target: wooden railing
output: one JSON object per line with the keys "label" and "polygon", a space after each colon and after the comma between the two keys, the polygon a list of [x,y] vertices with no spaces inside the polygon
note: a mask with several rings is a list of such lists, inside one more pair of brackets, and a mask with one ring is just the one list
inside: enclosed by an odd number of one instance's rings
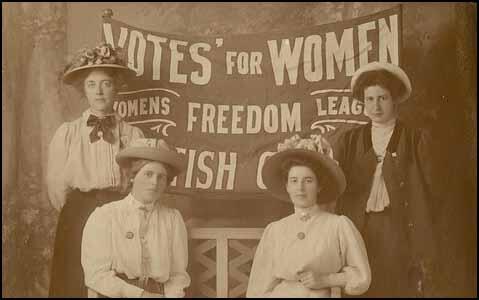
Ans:
{"label": "wooden railing", "polygon": [[[234,298],[245,297],[248,283],[249,275],[256,248],[262,235],[264,228],[192,228],[189,233],[192,258],[190,265],[190,272],[192,279],[192,286],[189,293],[189,297]],[[332,288],[331,293],[331,298],[341,298],[341,292],[339,288]]]}
{"label": "wooden railing", "polygon": [[[200,296],[209,297],[228,297],[232,298],[241,297],[245,297],[248,282],[249,274],[257,245],[262,235],[264,228],[194,228],[190,230],[190,237],[193,250],[193,261],[191,270],[193,281],[193,291],[191,296],[196,297]],[[202,272],[197,270],[202,268]]]}

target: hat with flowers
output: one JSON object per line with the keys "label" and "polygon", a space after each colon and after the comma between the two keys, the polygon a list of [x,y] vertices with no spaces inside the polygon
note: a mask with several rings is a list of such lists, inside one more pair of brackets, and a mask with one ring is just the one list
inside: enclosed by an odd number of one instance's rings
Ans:
{"label": "hat with flowers", "polygon": [[310,135],[310,137],[302,138],[297,134],[292,137],[285,139],[284,142],[278,144],[276,153],[265,161],[262,171],[262,179],[269,192],[278,199],[291,203],[290,198],[286,190],[286,181],[282,168],[287,160],[298,158],[306,161],[319,171],[319,184],[320,190],[317,200],[318,203],[327,203],[335,200],[344,192],[346,185],[346,180],[343,172],[339,166],[337,161],[333,159],[333,151],[331,145],[325,138],[320,135]]}
{"label": "hat with flowers", "polygon": [[68,84],[72,84],[80,73],[82,73],[93,68],[106,68],[121,72],[128,76],[136,75],[135,71],[127,67],[125,62],[121,48],[113,48],[109,43],[103,43],[93,48],[82,48],[74,55],[70,62],[65,68],[63,77],[63,81]]}

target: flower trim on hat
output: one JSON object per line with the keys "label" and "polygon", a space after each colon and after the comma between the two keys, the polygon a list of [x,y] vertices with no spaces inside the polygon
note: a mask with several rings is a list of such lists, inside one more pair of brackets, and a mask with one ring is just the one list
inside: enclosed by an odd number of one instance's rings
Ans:
{"label": "flower trim on hat", "polygon": [[313,134],[308,138],[302,138],[297,134],[289,138],[285,139],[283,143],[279,143],[277,147],[277,151],[280,152],[287,150],[298,149],[308,150],[321,153],[328,156],[338,164],[337,160],[334,160],[332,147],[328,141],[320,134]]}
{"label": "flower trim on hat", "polygon": [[162,139],[150,138],[139,138],[130,142],[129,147],[145,147],[158,149],[160,148],[176,152],[178,151],[171,146],[166,143],[167,142]]}
{"label": "flower trim on hat", "polygon": [[115,64],[125,66],[125,63],[123,59],[123,54],[120,48],[114,49],[110,44],[106,43],[102,43],[94,48],[89,49],[87,48],[83,48],[78,51],[77,52],[71,61],[66,67],[64,73],[83,66],[89,66],[105,64]]}

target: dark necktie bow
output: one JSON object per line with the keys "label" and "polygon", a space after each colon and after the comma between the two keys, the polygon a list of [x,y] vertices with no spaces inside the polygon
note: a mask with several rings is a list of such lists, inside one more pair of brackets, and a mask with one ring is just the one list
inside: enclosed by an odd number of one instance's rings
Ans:
{"label": "dark necktie bow", "polygon": [[90,138],[90,142],[93,143],[97,141],[102,137],[107,143],[114,144],[114,138],[112,130],[115,125],[115,119],[114,115],[105,116],[100,118],[94,115],[90,115],[87,121],[87,127],[93,127],[92,131],[91,131],[89,136]]}

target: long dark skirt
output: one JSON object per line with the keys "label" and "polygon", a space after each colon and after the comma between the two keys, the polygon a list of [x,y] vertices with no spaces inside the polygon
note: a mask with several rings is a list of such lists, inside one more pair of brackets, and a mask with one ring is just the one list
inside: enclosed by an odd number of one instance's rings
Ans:
{"label": "long dark skirt", "polygon": [[87,297],[87,289],[84,282],[84,275],[81,263],[81,245],[83,229],[90,214],[98,207],[109,202],[121,199],[123,195],[117,192],[99,191],[81,192],[75,189],[67,197],[66,203],[60,213],[57,228],[55,241],[50,284],[49,297]]}
{"label": "long dark skirt", "polygon": [[370,288],[362,297],[421,297],[421,293],[417,290],[417,285],[420,280],[421,275],[413,263],[409,251],[409,242],[408,238],[407,225],[401,223],[397,217],[393,217],[391,208],[387,208],[382,212],[378,212],[368,213],[364,227],[361,231],[365,242],[372,274],[372,279]]}

